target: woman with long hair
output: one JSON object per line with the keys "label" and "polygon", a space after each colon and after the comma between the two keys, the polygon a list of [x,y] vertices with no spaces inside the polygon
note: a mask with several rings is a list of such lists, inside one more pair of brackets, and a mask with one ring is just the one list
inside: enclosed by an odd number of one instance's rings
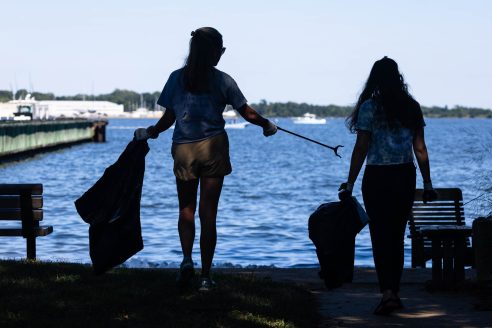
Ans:
{"label": "woman with long hair", "polygon": [[385,57],[374,63],[364,88],[351,115],[347,119],[347,124],[350,131],[358,134],[352,154],[348,180],[339,187],[339,198],[343,199],[350,196],[355,182],[365,160],[367,160],[362,183],[362,192],[365,208],[370,219],[369,225],[374,259],[382,298],[374,313],[380,315],[385,315],[403,307],[399,294],[400,281],[404,262],[404,238],[407,220],[413,204],[416,185],[416,173],[413,154],[415,155],[424,183],[424,201],[434,200],[436,195],[431,182],[429,160],[424,137],[424,121],[419,103],[411,96],[394,60]]}
{"label": "woman with long hair", "polygon": [[236,83],[229,75],[215,68],[226,49],[223,45],[222,35],[213,27],[202,27],[192,32],[188,55],[185,65],[171,74],[158,100],[158,104],[166,109],[161,119],[154,126],[135,130],[136,139],[141,140],[156,137],[175,123],[171,153],[173,157],[179,203],[179,213],[178,228],[183,256],[177,280],[178,284],[183,287],[189,285],[194,274],[194,264],[191,256],[195,235],[195,225],[194,218],[197,205],[197,192],[200,185],[199,215],[201,225],[200,244],[202,270],[199,290],[207,291],[214,287],[215,283],[210,277],[210,270],[217,240],[216,221],[218,204],[223,184],[224,177],[232,172],[229,155],[229,143],[222,114],[226,105],[230,105],[239,112],[244,119],[251,123],[262,127],[264,136],[271,136],[278,130],[274,124],[260,115],[248,105],[246,100]]}

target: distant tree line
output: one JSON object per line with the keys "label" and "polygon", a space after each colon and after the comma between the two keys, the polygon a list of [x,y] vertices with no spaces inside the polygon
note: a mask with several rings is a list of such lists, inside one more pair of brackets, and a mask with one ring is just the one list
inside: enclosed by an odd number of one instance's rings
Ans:
{"label": "distant tree line", "polygon": [[[146,93],[141,94],[130,90],[117,89],[108,94],[95,95],[79,94],[72,96],[57,96],[52,93],[48,93],[32,92],[31,94],[37,100],[89,100],[108,101],[124,105],[125,111],[132,111],[142,106],[150,109],[155,110],[157,100],[159,96],[160,92]],[[261,114],[268,117],[291,117],[300,116],[307,112],[315,114],[321,117],[347,117],[353,109],[353,106],[324,105],[315,105],[304,103],[288,102],[284,103],[262,101],[251,105]],[[492,118],[492,110],[488,109],[459,106],[449,109],[447,106],[443,107],[427,107],[423,106],[422,111],[426,117],[486,118]],[[6,102],[12,99],[12,92],[3,90],[0,90],[0,102]],[[29,92],[24,89],[20,89],[15,94],[15,99],[23,99]]]}
{"label": "distant tree line", "polygon": [[[24,89],[20,89],[15,94],[15,99],[24,99],[26,95],[30,93],[37,100],[83,100],[90,101],[94,100],[99,101],[108,101],[124,105],[125,111],[133,111],[142,106],[154,110],[158,98],[161,92],[145,93],[141,94],[133,91],[127,90],[117,89],[108,94],[94,95],[82,94],[78,94],[71,96],[56,96],[52,93],[47,93],[33,92],[31,93]],[[6,102],[12,100],[12,92],[8,91],[0,90],[0,102]]]}
{"label": "distant tree line", "polygon": [[[346,117],[353,111],[353,106],[324,105],[314,105],[303,103],[288,102],[286,103],[269,103],[263,100],[258,103],[251,106],[261,114],[270,117],[291,117],[300,116],[307,112],[315,114],[321,117]],[[431,117],[440,118],[444,117],[467,118],[492,118],[492,110],[488,109],[463,107],[464,106],[456,106],[450,110],[447,106],[443,107],[428,107],[422,106],[422,110],[425,117]]]}
{"label": "distant tree line", "polygon": [[0,102],[7,102],[11,100],[12,100],[12,92],[3,90],[0,90]]}
{"label": "distant tree line", "polygon": [[325,105],[313,105],[305,103],[297,103],[293,102],[281,103],[276,102],[270,103],[265,100],[262,100],[258,103],[250,105],[262,115],[269,117],[288,117],[301,116],[307,112],[324,117],[342,117],[346,116],[351,112],[353,108],[349,106]]}
{"label": "distant tree line", "polygon": [[434,117],[438,118],[443,117],[466,118],[492,118],[492,110],[490,109],[477,108],[460,106],[456,106],[449,110],[446,105],[446,107],[438,107],[435,106],[431,107],[422,107],[423,114],[427,117]]}

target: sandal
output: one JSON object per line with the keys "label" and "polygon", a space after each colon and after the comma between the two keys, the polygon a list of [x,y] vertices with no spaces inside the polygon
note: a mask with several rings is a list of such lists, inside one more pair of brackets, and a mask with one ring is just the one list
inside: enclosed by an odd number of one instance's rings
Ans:
{"label": "sandal", "polygon": [[389,298],[385,300],[382,300],[376,308],[373,313],[376,315],[388,315],[392,313],[394,311],[403,308],[403,304],[399,298]]}

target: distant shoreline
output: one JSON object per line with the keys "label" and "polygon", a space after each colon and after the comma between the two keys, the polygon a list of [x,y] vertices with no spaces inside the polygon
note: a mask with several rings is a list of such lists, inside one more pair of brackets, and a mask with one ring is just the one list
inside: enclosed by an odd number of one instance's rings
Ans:
{"label": "distant shoreline", "polygon": [[[270,117],[293,117],[300,116],[307,112],[312,113],[319,117],[348,117],[353,110],[353,106],[325,105],[327,106],[312,105],[304,103],[296,103],[292,102],[282,103],[270,103],[263,101],[257,104],[252,104],[252,107],[256,109],[260,114]],[[431,107],[421,106],[424,117],[429,118],[492,118],[492,110],[490,109],[476,108],[457,106],[450,109],[446,107]]]}
{"label": "distant shoreline", "polygon": [[[7,102],[13,99],[23,99],[27,94],[31,94],[36,100],[82,100],[109,101],[118,104],[123,105],[125,112],[132,112],[141,106],[151,110],[161,110],[157,103],[160,92],[154,92],[138,93],[134,91],[128,90],[117,89],[108,94],[93,95],[81,94],[70,96],[56,96],[52,93],[28,92],[27,90],[21,89],[14,94],[10,91],[4,90],[0,90],[0,102]],[[348,117],[353,110],[353,106],[327,105],[316,105],[304,103],[288,102],[268,102],[266,99],[259,102],[250,104],[261,114],[268,117],[297,117],[309,112],[319,117]],[[421,106],[424,117],[435,118],[492,118],[492,109],[488,108],[483,108],[460,106],[455,106],[452,108],[436,106]]]}

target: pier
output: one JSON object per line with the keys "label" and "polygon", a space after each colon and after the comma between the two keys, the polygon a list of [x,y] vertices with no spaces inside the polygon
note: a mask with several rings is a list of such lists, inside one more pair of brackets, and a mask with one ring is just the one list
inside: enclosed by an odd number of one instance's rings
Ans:
{"label": "pier", "polygon": [[78,119],[79,120],[27,121],[6,121],[0,123],[0,163],[17,159],[31,156],[37,153],[48,151],[86,142],[106,142],[106,126],[108,122],[104,120],[99,120],[95,121]]}

